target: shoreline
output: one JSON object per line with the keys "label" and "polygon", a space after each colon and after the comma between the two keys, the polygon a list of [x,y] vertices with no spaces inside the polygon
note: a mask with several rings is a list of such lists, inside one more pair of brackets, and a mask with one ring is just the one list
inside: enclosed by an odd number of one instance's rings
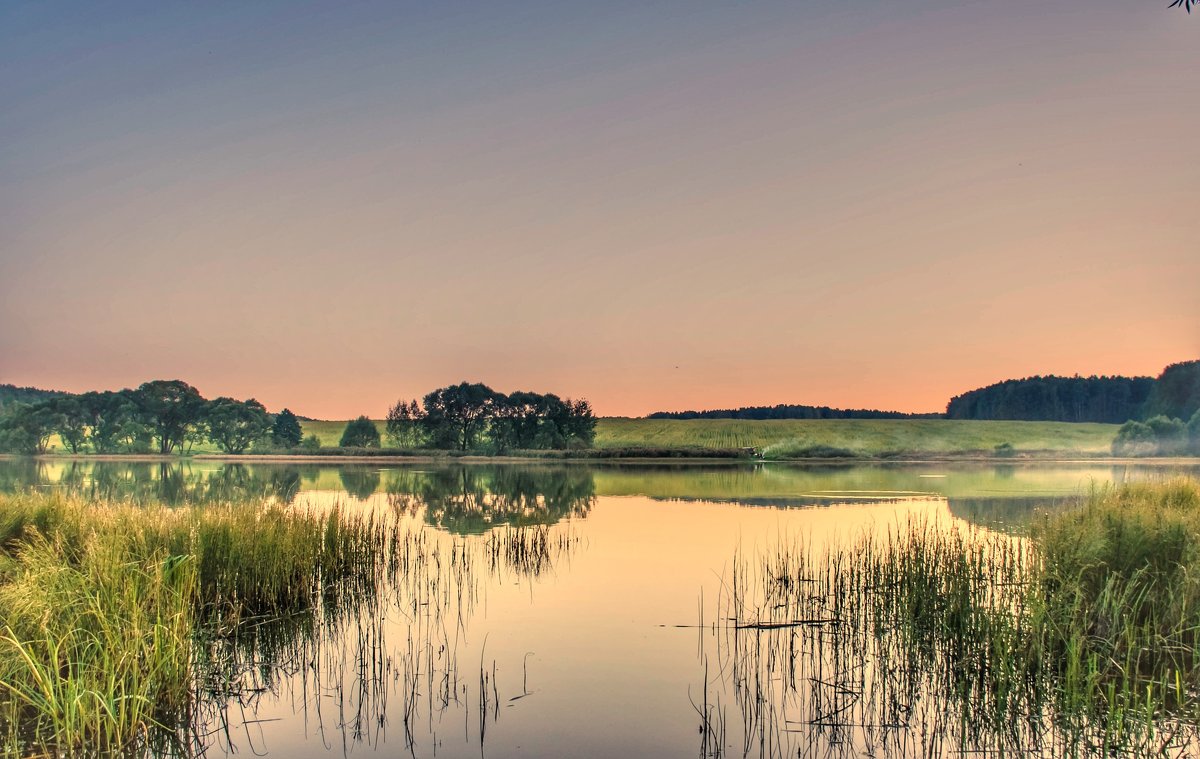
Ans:
{"label": "shoreline", "polygon": [[552,457],[546,456],[428,455],[214,454],[172,455],[150,454],[54,454],[33,456],[0,453],[0,462],[14,460],[149,463],[194,462],[279,464],[292,463],[336,465],[340,463],[419,464],[590,464],[627,464],[726,465],[730,466],[759,465],[915,465],[921,464],[1068,465],[1097,464],[1159,466],[1200,466],[1200,456],[1140,457],[1031,455],[1010,457],[964,454],[917,454],[884,458],[866,456],[850,457],[767,459],[741,457],[690,455],[668,456],[630,456]]}

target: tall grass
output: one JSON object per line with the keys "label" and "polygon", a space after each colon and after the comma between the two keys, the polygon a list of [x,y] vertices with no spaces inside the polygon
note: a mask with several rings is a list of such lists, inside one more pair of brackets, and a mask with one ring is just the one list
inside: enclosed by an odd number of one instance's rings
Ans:
{"label": "tall grass", "polygon": [[271,506],[259,509],[239,506],[174,509],[116,503],[99,503],[58,495],[0,495],[0,714],[13,743],[50,746],[65,756],[83,748],[119,750],[143,741],[152,727],[175,726],[190,702],[192,638],[201,625],[232,631],[246,616],[290,613],[343,604],[348,597],[372,594],[381,580],[380,557],[395,556],[396,532],[372,516],[350,516],[335,508],[326,513]]}
{"label": "tall grass", "polygon": [[773,754],[792,731],[804,731],[810,748],[823,745],[833,754],[941,755],[952,751],[1022,753],[1035,749],[1055,755],[1170,755],[1200,750],[1200,653],[1197,648],[1200,625],[1200,485],[1193,480],[1097,489],[1081,508],[1044,515],[1028,538],[942,529],[919,523],[818,553],[802,545],[783,545],[754,558],[738,556],[722,602],[723,635],[721,671],[728,673],[744,718],[747,751],[755,744]]}

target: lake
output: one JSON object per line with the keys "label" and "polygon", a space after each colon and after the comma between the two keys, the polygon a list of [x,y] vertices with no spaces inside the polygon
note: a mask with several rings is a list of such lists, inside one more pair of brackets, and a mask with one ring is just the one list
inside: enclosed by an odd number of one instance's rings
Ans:
{"label": "lake", "polygon": [[[781,545],[798,546],[818,561],[828,547],[850,545],[864,534],[888,535],[915,523],[1016,540],[1039,509],[1065,508],[1095,486],[1200,473],[1197,467],[1145,465],[955,464],[804,466],[769,463],[738,465],[244,465],[209,462],[149,463],[0,460],[0,490],[57,489],[109,498],[184,504],[278,501],[300,508],[326,509],[334,505],[384,514],[409,525],[414,562],[392,580],[382,598],[300,619],[263,620],[235,641],[212,641],[203,654],[194,722],[178,737],[192,751],[298,757],[379,753],[424,756],[764,756],[953,753],[964,745],[1006,745],[1004,736],[972,735],[972,726],[945,721],[938,692],[909,692],[898,716],[833,680],[820,618],[795,626],[731,625],[749,564]],[[876,667],[870,660],[837,666]]]}

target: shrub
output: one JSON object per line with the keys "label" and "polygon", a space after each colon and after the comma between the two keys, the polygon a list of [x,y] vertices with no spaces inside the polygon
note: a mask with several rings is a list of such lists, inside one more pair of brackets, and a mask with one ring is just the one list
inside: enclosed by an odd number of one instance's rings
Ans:
{"label": "shrub", "polygon": [[1157,451],[1157,440],[1153,430],[1145,423],[1132,420],[1122,425],[1112,445],[1113,456],[1147,456],[1154,455]]}
{"label": "shrub", "polygon": [[381,443],[379,431],[375,424],[367,416],[360,416],[347,424],[340,441],[340,447],[379,448]]}

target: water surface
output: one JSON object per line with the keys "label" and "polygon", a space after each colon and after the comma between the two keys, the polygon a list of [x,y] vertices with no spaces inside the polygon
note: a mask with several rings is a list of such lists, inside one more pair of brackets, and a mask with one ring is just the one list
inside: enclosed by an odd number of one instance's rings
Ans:
{"label": "water surface", "polygon": [[[99,497],[180,504],[274,500],[303,508],[348,507],[377,510],[403,520],[419,538],[423,564],[395,580],[389,593],[345,615],[329,610],[315,618],[275,620],[214,653],[232,686],[203,688],[196,723],[181,734],[186,744],[211,756],[250,752],[283,758],[382,752],[420,756],[643,756],[851,754],[861,743],[806,723],[802,715],[777,715],[773,722],[743,712],[716,601],[729,589],[733,558],[797,539],[816,549],[867,532],[894,529],[912,520],[1018,535],[1038,509],[1063,508],[1095,486],[1199,472],[1173,467],[1110,465],[865,465],[806,467],[771,464],[714,466],[611,465],[338,466],[188,462],[166,464],[0,461],[0,490],[60,489]],[[710,722],[715,714],[723,723],[718,737]],[[539,551],[513,549],[541,540]],[[855,730],[892,730],[876,724]]]}

